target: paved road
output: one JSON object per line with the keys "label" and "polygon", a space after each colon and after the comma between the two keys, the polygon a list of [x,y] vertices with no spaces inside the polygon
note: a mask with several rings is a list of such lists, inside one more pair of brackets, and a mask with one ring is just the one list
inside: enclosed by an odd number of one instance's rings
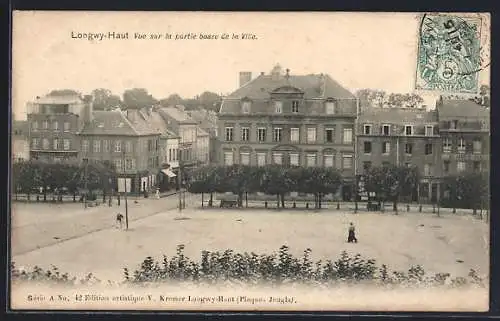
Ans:
{"label": "paved road", "polygon": [[[12,211],[11,248],[12,255],[18,255],[27,253],[37,249],[84,236],[102,230],[116,227],[115,217],[118,212],[125,214],[124,201],[120,207],[101,206],[93,208],[83,209],[75,204],[71,205],[52,206],[32,204],[31,206],[24,205],[14,206]],[[133,227],[133,222],[144,218],[170,210],[178,209],[178,195],[172,195],[159,200],[153,199],[130,200],[128,205],[129,211],[129,227]],[[196,206],[196,202],[200,202],[199,196],[186,194],[186,207]]]}

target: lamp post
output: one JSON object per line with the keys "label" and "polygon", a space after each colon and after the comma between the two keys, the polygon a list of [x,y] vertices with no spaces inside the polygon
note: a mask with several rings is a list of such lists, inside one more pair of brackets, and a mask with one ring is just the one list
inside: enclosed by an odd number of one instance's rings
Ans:
{"label": "lamp post", "polygon": [[128,208],[127,189],[127,181],[125,169],[126,169],[125,162],[125,150],[123,150],[122,153],[122,168],[124,175],[124,188],[125,206],[125,215],[126,229],[127,231],[129,226],[128,221]]}
{"label": "lamp post", "polygon": [[84,203],[84,209],[87,209],[87,195],[89,194],[87,190],[88,188],[88,158],[84,158],[83,160],[85,164],[84,169],[84,199],[83,197]]}

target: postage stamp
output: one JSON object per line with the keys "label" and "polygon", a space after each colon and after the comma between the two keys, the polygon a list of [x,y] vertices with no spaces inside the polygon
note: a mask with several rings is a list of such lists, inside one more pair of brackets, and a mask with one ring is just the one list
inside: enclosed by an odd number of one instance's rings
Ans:
{"label": "postage stamp", "polygon": [[419,43],[418,48],[417,61],[416,90],[444,91],[457,93],[476,94],[479,89],[478,83],[481,66],[481,17],[468,17],[449,14],[424,14],[420,23],[418,38]]}

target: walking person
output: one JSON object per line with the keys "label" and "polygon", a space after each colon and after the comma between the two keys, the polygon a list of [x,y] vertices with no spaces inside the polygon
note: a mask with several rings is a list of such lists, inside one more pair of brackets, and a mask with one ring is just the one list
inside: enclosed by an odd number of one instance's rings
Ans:
{"label": "walking person", "polygon": [[347,242],[350,243],[357,243],[358,241],[355,235],[355,227],[353,223],[351,222],[348,229],[348,238]]}
{"label": "walking person", "polygon": [[123,227],[123,215],[120,213],[118,213],[116,217],[117,225],[119,225],[119,228],[122,229]]}

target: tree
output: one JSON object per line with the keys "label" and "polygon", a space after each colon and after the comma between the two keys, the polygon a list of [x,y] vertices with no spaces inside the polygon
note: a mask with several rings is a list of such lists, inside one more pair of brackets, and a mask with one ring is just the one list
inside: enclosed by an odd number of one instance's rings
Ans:
{"label": "tree", "polygon": [[126,90],[123,94],[123,104],[125,108],[134,108],[141,109],[146,107],[150,107],[158,102],[151,94],[149,94],[147,90],[143,88],[134,88]]}
{"label": "tree", "polygon": [[107,89],[102,88],[98,88],[93,90],[91,94],[93,98],[93,108],[96,110],[109,110],[117,107],[121,107],[123,104],[119,96],[117,95],[113,95],[111,91]]}
{"label": "tree", "polygon": [[357,91],[356,91],[355,95],[359,100],[360,106],[362,110],[373,107],[382,107],[386,98],[386,92],[382,90],[368,89],[361,89]]}
{"label": "tree", "polygon": [[415,94],[411,94],[391,93],[388,97],[388,101],[387,99],[388,104],[392,107],[398,107],[415,108],[419,106],[424,102],[423,98],[419,95]]}
{"label": "tree", "polygon": [[166,98],[160,100],[159,103],[161,106],[165,107],[169,107],[173,106],[180,105],[182,104],[183,100],[181,96],[175,93],[173,94],[172,94]]}
{"label": "tree", "polygon": [[200,106],[207,110],[212,110],[218,112],[222,98],[221,96],[215,93],[207,91],[206,91],[199,95],[198,101]]}

